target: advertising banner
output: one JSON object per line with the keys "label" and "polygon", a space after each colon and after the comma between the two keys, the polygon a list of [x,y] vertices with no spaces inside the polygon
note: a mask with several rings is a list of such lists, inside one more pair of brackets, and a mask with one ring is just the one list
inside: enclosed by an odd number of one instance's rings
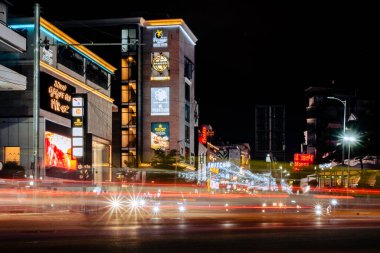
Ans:
{"label": "advertising banner", "polygon": [[151,123],[151,148],[155,150],[168,150],[169,148],[170,135],[169,128],[169,123],[167,122],[153,122],[155,123]]}
{"label": "advertising banner", "polygon": [[152,116],[161,115],[170,115],[170,88],[168,87],[161,87],[157,88],[153,87],[152,89],[151,87],[151,114]]}

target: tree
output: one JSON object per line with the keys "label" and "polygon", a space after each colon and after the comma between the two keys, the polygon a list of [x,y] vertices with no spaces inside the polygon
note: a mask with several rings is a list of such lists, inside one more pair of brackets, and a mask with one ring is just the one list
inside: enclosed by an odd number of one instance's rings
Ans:
{"label": "tree", "polygon": [[173,149],[166,153],[165,151],[161,150],[155,150],[154,155],[151,162],[152,166],[152,167],[156,168],[169,169],[175,169],[176,157],[177,150]]}

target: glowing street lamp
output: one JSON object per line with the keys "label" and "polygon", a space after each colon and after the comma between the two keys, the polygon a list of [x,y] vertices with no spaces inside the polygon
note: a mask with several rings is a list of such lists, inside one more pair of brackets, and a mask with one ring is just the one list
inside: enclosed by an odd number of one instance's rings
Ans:
{"label": "glowing street lamp", "polygon": [[357,138],[354,136],[343,136],[343,142],[348,142],[348,162],[347,169],[348,173],[347,180],[347,188],[351,187],[350,186],[350,151],[351,143],[353,144],[357,142]]}

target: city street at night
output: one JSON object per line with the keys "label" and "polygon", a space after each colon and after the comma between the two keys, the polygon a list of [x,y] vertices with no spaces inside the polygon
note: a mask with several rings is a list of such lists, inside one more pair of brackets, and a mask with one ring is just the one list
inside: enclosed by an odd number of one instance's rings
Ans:
{"label": "city street at night", "polygon": [[[328,210],[331,200],[341,196],[333,196],[329,194],[315,195],[311,194],[303,195],[277,193],[269,194],[225,194],[201,192],[195,194],[191,187],[183,187],[176,191],[174,187],[166,186],[166,191],[162,191],[153,203],[147,198],[140,198],[147,192],[144,187],[139,187],[139,195],[128,192],[111,193],[99,197],[91,193],[74,193],[39,191],[32,194],[16,194],[3,190],[1,196],[2,204],[14,196],[22,204],[2,209],[0,216],[0,235],[4,252],[79,252],[84,250],[94,252],[179,252],[211,252],[319,252],[323,249],[327,252],[379,252],[376,243],[380,229],[380,214],[378,207],[380,200],[371,197],[371,204],[366,204],[367,198],[349,198],[348,206],[344,203],[340,203]],[[321,214],[317,213],[316,202],[321,204]],[[90,205],[95,198],[98,202],[95,206]],[[184,205],[184,209],[178,208],[178,204]],[[111,202],[118,198],[121,203]],[[54,207],[61,202],[61,207]],[[152,192],[153,187],[147,187]],[[361,208],[356,208],[359,203]]]}

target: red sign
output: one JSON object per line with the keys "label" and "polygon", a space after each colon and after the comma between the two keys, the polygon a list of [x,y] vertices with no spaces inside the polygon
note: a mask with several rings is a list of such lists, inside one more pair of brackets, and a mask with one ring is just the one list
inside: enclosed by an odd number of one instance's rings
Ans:
{"label": "red sign", "polygon": [[207,126],[203,125],[201,129],[201,137],[200,135],[199,142],[201,142],[203,144],[207,144]]}
{"label": "red sign", "polygon": [[313,164],[314,160],[314,155],[312,154],[303,154],[295,153],[294,156],[294,167],[297,168],[302,167],[306,167],[310,165],[311,164]]}

